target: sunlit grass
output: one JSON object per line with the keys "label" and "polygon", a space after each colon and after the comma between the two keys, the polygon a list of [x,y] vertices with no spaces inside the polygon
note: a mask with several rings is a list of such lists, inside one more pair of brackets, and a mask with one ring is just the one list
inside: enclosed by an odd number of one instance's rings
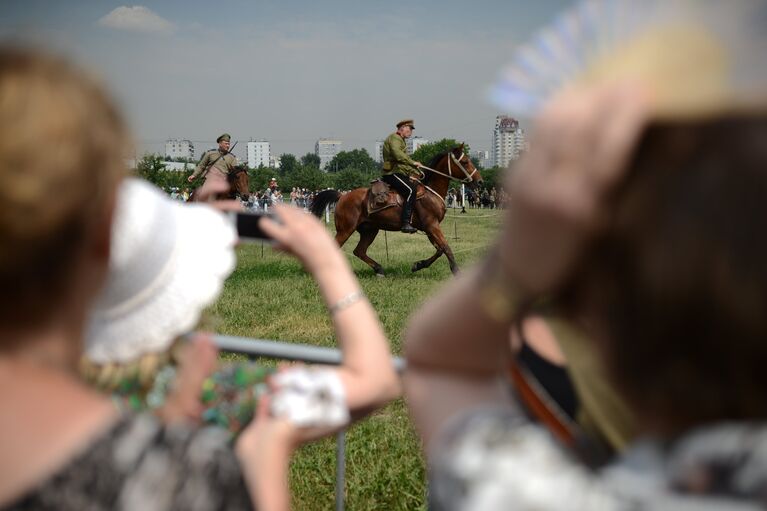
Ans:
{"label": "sunlit grass", "polygon": [[[222,296],[212,309],[215,329],[226,334],[334,347],[336,343],[329,318],[314,281],[295,260],[259,244],[245,244],[238,248],[239,263],[236,270],[227,282]],[[425,470],[418,439],[413,430],[403,401],[399,400],[349,430],[347,436],[347,455],[346,510],[402,510],[425,509]],[[364,290],[379,315],[394,354],[401,354],[402,332],[410,315],[444,282],[452,277],[445,257],[440,258],[429,268],[416,273],[409,272],[412,262],[430,257],[435,251],[425,236],[381,232],[367,253],[383,265],[386,278],[376,277],[370,268],[351,254],[358,240],[356,233],[343,247]],[[295,456],[291,472],[291,481],[295,508],[301,510],[334,509],[335,440],[329,439],[303,448]],[[479,258],[491,241],[500,221],[497,211],[471,210],[465,215],[450,213],[442,225],[460,267],[466,267]]]}

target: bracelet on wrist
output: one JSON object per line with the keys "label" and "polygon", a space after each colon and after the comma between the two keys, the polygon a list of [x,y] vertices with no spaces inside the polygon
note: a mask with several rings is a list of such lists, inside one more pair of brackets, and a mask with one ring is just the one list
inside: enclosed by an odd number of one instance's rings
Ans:
{"label": "bracelet on wrist", "polygon": [[356,303],[357,302],[365,298],[364,292],[361,290],[356,290],[344,296],[337,301],[333,304],[328,307],[329,312],[332,316]]}

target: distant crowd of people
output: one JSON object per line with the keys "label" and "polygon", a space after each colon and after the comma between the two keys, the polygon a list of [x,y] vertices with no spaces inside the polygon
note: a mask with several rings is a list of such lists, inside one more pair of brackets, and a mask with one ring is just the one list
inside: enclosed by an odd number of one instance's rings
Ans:
{"label": "distant crowd of people", "polygon": [[[272,186],[264,189],[254,191],[242,204],[247,208],[251,210],[264,210],[272,207],[276,205],[286,203],[286,199],[281,190],[278,186]],[[311,191],[307,188],[293,187],[289,195],[289,204],[306,210],[310,207],[314,197],[319,191]],[[165,190],[173,201],[187,202],[192,194],[188,188],[179,189],[178,187],[172,187]]]}
{"label": "distant crowd of people", "polygon": [[[465,191],[466,206],[473,209],[504,209],[508,201],[508,195],[502,187],[499,191],[494,187],[488,188],[476,189],[467,188]],[[446,200],[447,208],[458,208],[464,206],[460,189],[450,188]]]}

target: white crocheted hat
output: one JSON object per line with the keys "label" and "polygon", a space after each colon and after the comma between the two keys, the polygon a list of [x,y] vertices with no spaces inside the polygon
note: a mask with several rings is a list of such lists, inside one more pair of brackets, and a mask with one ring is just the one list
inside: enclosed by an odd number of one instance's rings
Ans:
{"label": "white crocheted hat", "polygon": [[236,232],[224,215],[206,205],[183,205],[171,200],[157,188],[142,180],[129,178],[121,185],[113,224],[109,273],[105,287],[94,306],[86,333],[85,349],[87,357],[96,363],[125,362],[147,353],[166,350],[177,336],[187,332],[196,325],[203,309],[215,301],[220,293],[225,279],[234,268]]}

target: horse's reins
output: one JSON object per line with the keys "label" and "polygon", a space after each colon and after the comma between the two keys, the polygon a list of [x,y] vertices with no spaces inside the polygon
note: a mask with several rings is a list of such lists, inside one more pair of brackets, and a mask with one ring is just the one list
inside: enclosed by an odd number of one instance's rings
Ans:
{"label": "horse's reins", "polygon": [[[449,174],[446,174],[435,169],[423,165],[419,168],[425,169],[436,174],[446,177],[451,180],[455,180],[464,183],[469,183],[473,181],[472,176],[477,172],[476,167],[470,174],[460,162],[466,154],[463,151],[460,158],[456,158],[452,152],[449,152],[448,167]],[[462,179],[459,179],[451,175],[452,171],[451,166],[451,160],[461,169],[466,177]],[[430,187],[422,183],[425,189],[429,191],[441,199],[443,203],[447,206],[444,196],[443,197]],[[421,172],[422,178],[426,175],[422,172]]]}
{"label": "horse's reins", "polygon": [[[473,181],[473,176],[477,171],[476,167],[470,174],[460,161],[462,160],[466,153],[461,154],[460,158],[456,158],[452,152],[450,152],[448,162],[448,172],[447,174],[423,165],[420,167],[437,174],[462,183],[469,183]],[[466,177],[461,179],[452,176],[451,161],[463,172]]]}

